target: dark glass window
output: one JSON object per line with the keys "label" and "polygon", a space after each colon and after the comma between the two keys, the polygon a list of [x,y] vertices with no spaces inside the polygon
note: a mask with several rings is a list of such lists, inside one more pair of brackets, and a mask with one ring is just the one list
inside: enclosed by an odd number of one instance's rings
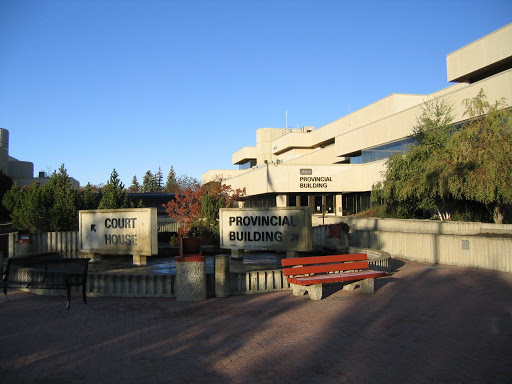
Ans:
{"label": "dark glass window", "polygon": [[326,198],[326,205],[325,212],[328,213],[334,213],[335,208],[334,205],[335,198],[334,200],[334,195],[327,195]]}
{"label": "dark glass window", "polygon": [[395,153],[402,153],[410,149],[410,147],[417,142],[411,137],[379,146],[362,150],[360,156],[355,156],[350,158],[350,164],[362,164],[381,160],[386,159],[390,157]]}
{"label": "dark glass window", "polygon": [[252,160],[250,160],[242,164],[239,164],[239,169],[242,170],[251,168],[256,165],[256,160],[254,159]]}

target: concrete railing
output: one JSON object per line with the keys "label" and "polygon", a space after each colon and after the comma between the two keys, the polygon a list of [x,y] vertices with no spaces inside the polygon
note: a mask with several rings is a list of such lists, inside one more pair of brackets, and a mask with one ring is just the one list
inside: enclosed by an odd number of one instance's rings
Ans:
{"label": "concrete railing", "polygon": [[34,233],[30,234],[30,242],[20,244],[17,242],[18,238],[18,233],[13,233],[9,234],[9,257],[23,256],[25,254],[32,253],[53,252],[57,252],[64,257],[80,257],[80,237],[79,232],[45,232],[41,233]]}
{"label": "concrete railing", "polygon": [[286,277],[283,276],[281,268],[277,270],[269,270],[255,271],[243,273],[231,273],[231,294],[234,295],[253,294],[257,293],[272,292],[291,289],[287,281]]}
{"label": "concrete railing", "polygon": [[410,220],[340,217],[333,220],[345,222],[351,227],[350,240],[351,246],[381,250],[388,252],[394,257],[425,262],[480,268],[501,271],[512,272],[512,225],[506,224],[473,223],[459,222],[445,222],[425,220]]}

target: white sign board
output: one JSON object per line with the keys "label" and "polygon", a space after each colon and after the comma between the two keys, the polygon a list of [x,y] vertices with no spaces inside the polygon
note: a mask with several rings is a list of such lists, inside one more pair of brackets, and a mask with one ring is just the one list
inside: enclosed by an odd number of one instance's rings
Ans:
{"label": "white sign board", "polygon": [[132,208],[130,209],[94,210],[83,210],[79,211],[79,220],[81,243],[81,251],[90,253],[135,255],[136,254],[149,256],[158,254],[157,225],[157,208]]}
{"label": "white sign board", "polygon": [[220,247],[230,249],[262,250],[273,251],[310,251],[312,247],[312,234],[311,213],[308,208],[285,207],[287,208],[232,208],[220,209],[219,213],[220,229]]}

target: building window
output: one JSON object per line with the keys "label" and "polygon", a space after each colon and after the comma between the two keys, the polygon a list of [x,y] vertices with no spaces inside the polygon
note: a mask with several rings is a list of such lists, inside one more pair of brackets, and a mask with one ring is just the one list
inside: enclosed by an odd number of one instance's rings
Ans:
{"label": "building window", "polygon": [[367,163],[386,159],[390,157],[395,153],[402,153],[410,149],[410,147],[416,143],[414,138],[409,137],[401,140],[389,143],[379,146],[362,150],[360,156],[354,156],[350,158],[350,164],[363,164]]}
{"label": "building window", "polygon": [[289,194],[291,195],[288,195],[288,206],[293,207],[295,207],[297,202],[297,195],[293,194]]}
{"label": "building window", "polygon": [[342,202],[344,214],[353,214],[357,213],[362,212],[371,208],[371,201],[370,197],[372,192],[361,192],[359,193],[346,193],[342,195]]}
{"label": "building window", "polygon": [[315,213],[322,213],[323,209],[322,205],[322,196],[314,196],[315,205],[314,210],[315,208]]}
{"label": "building window", "polygon": [[242,164],[239,164],[239,169],[242,170],[248,169],[251,168],[256,165],[256,159],[252,159]]}
{"label": "building window", "polygon": [[335,209],[334,204],[335,198],[334,200],[334,195],[327,195],[326,198],[326,203],[325,212],[328,213],[334,213]]}

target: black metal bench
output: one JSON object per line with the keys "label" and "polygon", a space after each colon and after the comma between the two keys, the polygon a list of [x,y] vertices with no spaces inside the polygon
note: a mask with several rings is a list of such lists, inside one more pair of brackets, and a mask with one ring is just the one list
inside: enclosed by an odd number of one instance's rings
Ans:
{"label": "black metal bench", "polygon": [[50,289],[67,289],[67,301],[66,308],[70,309],[71,293],[71,287],[76,286],[82,286],[82,292],[84,303],[87,303],[86,294],[86,287],[89,258],[76,258],[72,259],[35,257],[26,257],[21,258],[9,258],[5,268],[2,272],[2,277],[0,284],[4,291],[5,301],[8,301],[7,292],[7,288]]}

